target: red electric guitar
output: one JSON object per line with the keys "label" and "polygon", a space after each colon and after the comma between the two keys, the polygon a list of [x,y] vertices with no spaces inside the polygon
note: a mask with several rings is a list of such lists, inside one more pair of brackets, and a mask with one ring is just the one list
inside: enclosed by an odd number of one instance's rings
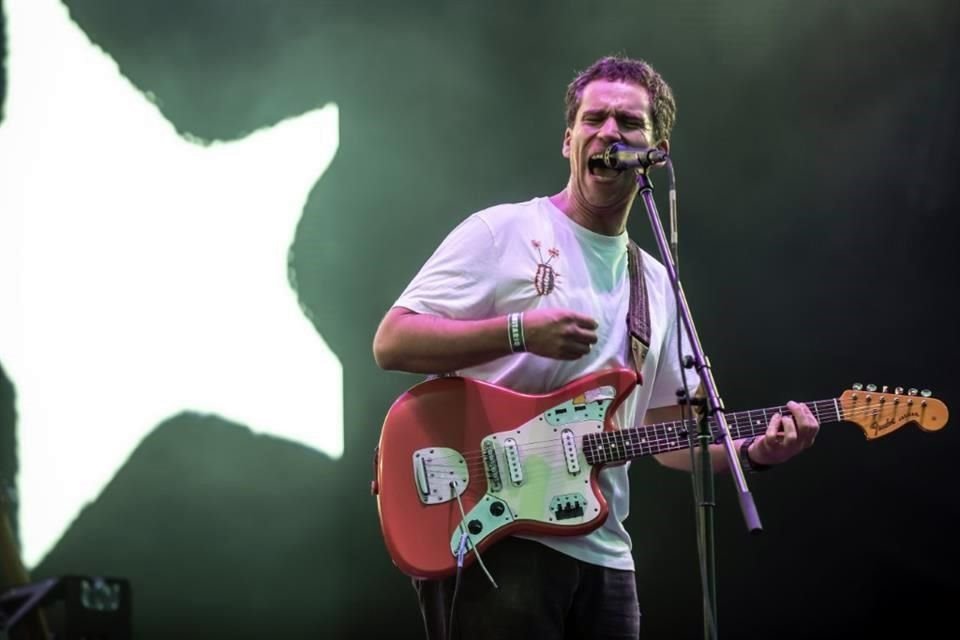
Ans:
{"label": "red electric guitar", "polygon": [[[615,411],[636,385],[636,375],[629,369],[613,369],[582,377],[554,392],[541,395],[522,394],[466,377],[438,378],[415,385],[394,402],[384,421],[375,463],[376,476],[372,489],[377,498],[381,528],[388,552],[399,569],[410,576],[434,578],[455,574],[458,553],[464,553],[464,565],[475,561],[475,547],[482,551],[508,534],[578,535],[600,527],[609,512],[596,480],[601,467],[644,456],[688,447],[687,425],[680,420],[621,430],[613,421]],[[855,387],[837,398],[807,403],[821,424],[844,421],[858,424],[868,439],[880,438],[912,422],[927,431],[939,430],[947,424],[948,411],[944,403],[914,389],[908,391]],[[786,410],[785,406],[725,414],[733,439],[763,434],[773,414]]]}

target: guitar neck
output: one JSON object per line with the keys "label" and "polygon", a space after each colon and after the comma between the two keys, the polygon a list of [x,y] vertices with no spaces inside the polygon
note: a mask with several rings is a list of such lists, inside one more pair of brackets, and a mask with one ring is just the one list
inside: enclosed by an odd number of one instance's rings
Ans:
{"label": "guitar neck", "polygon": [[[606,431],[588,435],[583,437],[583,451],[588,462],[592,465],[623,462],[640,457],[687,448],[695,441],[697,429],[696,422],[678,420],[616,431]],[[786,406],[775,406],[767,408],[743,411],[725,414],[731,437],[737,439],[760,435],[765,432],[771,418],[778,413],[790,414]],[[843,421],[847,417],[838,398],[805,403],[821,424]],[[716,433],[717,420],[710,417],[709,422],[712,432]]]}

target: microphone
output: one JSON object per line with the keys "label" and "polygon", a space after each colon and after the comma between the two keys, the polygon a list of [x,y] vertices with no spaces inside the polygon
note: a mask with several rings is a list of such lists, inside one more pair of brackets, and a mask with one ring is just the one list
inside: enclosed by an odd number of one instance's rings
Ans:
{"label": "microphone", "polygon": [[622,143],[613,143],[605,150],[600,158],[596,158],[596,164],[605,167],[620,170],[635,168],[646,168],[669,158],[668,153],[656,147],[647,148],[637,147],[631,147]]}

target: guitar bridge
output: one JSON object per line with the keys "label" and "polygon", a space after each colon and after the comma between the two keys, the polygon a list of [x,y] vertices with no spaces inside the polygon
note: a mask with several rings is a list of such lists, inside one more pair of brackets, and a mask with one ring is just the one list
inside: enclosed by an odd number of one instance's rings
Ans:
{"label": "guitar bridge", "polygon": [[487,477],[489,490],[495,492],[502,490],[502,484],[497,452],[493,441],[489,439],[485,439],[482,443],[482,447],[485,472]]}
{"label": "guitar bridge", "polygon": [[437,504],[453,500],[464,493],[469,482],[469,471],[462,455],[454,449],[438,447],[432,447],[415,451],[412,457],[414,477],[420,499],[425,504]]}

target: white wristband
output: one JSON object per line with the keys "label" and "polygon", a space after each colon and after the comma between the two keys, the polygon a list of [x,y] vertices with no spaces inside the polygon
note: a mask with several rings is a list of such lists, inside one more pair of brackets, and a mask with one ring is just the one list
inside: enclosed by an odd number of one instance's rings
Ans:
{"label": "white wristband", "polygon": [[507,318],[508,330],[508,338],[511,350],[514,353],[526,351],[523,329],[523,312],[508,314]]}

